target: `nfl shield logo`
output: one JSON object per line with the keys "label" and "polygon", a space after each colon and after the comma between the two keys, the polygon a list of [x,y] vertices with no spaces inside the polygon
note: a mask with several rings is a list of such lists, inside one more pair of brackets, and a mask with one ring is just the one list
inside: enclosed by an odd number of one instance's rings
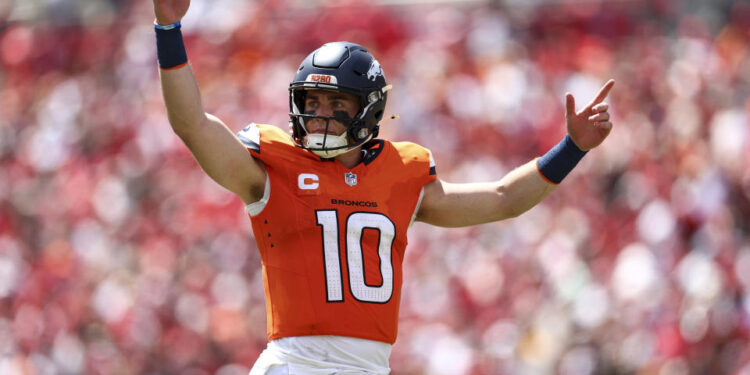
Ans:
{"label": "nfl shield logo", "polygon": [[350,172],[346,172],[348,173],[345,173],[345,181],[347,185],[352,186],[356,185],[357,183],[357,175]]}

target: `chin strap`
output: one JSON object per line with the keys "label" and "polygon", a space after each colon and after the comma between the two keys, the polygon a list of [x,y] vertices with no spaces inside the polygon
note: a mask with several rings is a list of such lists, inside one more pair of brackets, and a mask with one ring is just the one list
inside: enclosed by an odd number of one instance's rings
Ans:
{"label": "chin strap", "polygon": [[[322,134],[310,134],[306,136],[304,141],[305,147],[311,152],[323,158],[332,158],[350,151],[355,148],[365,143],[371,139],[372,135],[368,136],[363,140],[348,147],[343,147],[347,145],[346,133],[339,136],[334,136]],[[323,143],[325,142],[326,149],[323,149]],[[329,148],[336,148],[332,150]]]}

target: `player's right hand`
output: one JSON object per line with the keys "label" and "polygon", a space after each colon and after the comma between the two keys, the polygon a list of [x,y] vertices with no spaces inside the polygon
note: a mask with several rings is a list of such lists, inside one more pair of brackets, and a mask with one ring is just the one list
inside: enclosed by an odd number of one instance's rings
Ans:
{"label": "player's right hand", "polygon": [[153,0],[154,10],[157,24],[162,25],[167,25],[175,23],[182,19],[188,10],[190,4],[190,0]]}

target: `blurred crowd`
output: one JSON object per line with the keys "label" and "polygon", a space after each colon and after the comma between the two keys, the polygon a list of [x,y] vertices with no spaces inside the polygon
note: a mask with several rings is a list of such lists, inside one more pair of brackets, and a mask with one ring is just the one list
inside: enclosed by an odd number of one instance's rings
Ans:
{"label": "blurred crowd", "polygon": [[[750,46],[750,6],[747,2],[686,0],[434,2],[420,5],[392,2],[195,0],[183,24],[188,54],[202,90],[205,108],[237,131],[251,121],[287,127],[287,87],[300,60],[325,41],[347,40],[367,46],[379,60],[393,89],[386,112],[401,116],[383,123],[382,137],[416,142],[433,150],[440,178],[451,182],[490,181],[549,149],[565,134],[563,97],[571,91],[582,108],[609,77],[618,80],[608,100],[616,128],[600,148],[593,150],[545,202],[514,220],[461,229],[444,229],[418,223],[411,228],[407,251],[399,336],[392,355],[393,374],[659,374],[750,374]],[[266,343],[265,312],[259,257],[241,201],[208,179],[169,127],[159,87],[150,1],[9,1],[0,6],[0,374],[246,374]]]}

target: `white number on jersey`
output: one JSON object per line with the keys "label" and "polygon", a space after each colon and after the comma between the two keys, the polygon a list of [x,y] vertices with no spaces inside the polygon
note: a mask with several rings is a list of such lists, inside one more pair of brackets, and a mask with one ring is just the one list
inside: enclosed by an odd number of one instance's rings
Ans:
{"label": "white number on jersey", "polygon": [[[378,213],[359,212],[351,214],[347,219],[345,231],[346,235],[347,260],[349,285],[352,294],[357,301],[376,303],[385,303],[391,299],[394,280],[392,260],[392,246],[396,232],[394,223],[385,215]],[[326,284],[327,288],[327,302],[338,302],[343,301],[343,289],[342,274],[340,262],[337,210],[316,210],[317,224],[322,227],[322,234]],[[364,229],[373,229],[379,231],[378,253],[382,282],[381,286],[370,286],[365,283],[365,275],[363,253],[361,241]]]}

